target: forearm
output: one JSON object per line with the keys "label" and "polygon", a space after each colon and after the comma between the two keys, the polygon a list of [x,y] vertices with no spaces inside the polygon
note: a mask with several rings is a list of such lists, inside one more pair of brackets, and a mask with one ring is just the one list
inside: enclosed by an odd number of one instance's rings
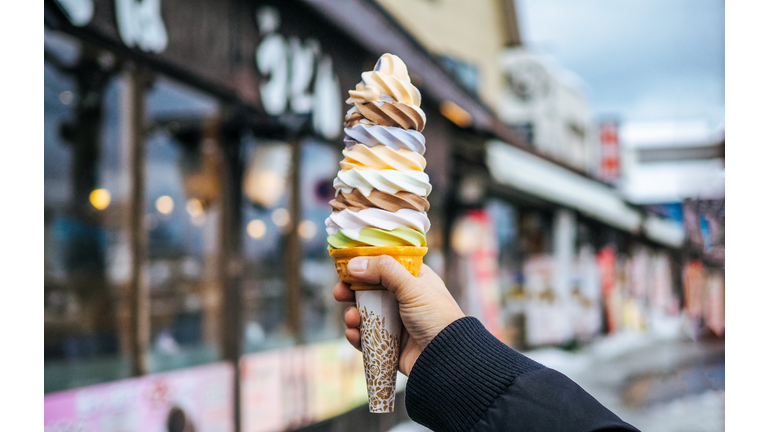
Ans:
{"label": "forearm", "polygon": [[472,431],[514,430],[527,431],[587,431],[603,429],[637,430],[622,421],[571,380],[558,372],[545,367],[503,344],[490,334],[476,318],[467,317],[454,322],[439,334],[426,348],[414,365],[406,391],[406,406],[411,417],[416,421],[436,431]]}

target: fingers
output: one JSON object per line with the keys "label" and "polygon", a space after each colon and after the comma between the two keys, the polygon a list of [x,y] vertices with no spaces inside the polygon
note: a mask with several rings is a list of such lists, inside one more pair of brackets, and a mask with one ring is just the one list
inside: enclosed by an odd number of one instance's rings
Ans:
{"label": "fingers", "polygon": [[358,310],[355,306],[351,306],[346,308],[344,312],[344,319],[345,325],[349,328],[355,328],[355,329],[359,327],[361,318]]}
{"label": "fingers", "polygon": [[360,327],[360,311],[358,311],[356,307],[350,306],[344,310],[344,324],[348,327],[344,330],[344,334],[351,345],[359,350],[361,349],[360,342],[360,330],[356,327]]}
{"label": "fingers", "polygon": [[357,257],[352,259],[348,264],[347,268],[350,274],[356,278],[369,283],[382,285],[399,297],[401,292],[405,290],[411,289],[416,286],[416,278],[411,275],[403,266],[390,256],[383,255],[374,257]]}
{"label": "fingers", "polygon": [[343,282],[339,282],[333,289],[333,294],[336,301],[341,302],[355,302],[355,296],[354,292],[350,289],[349,285]]}
{"label": "fingers", "polygon": [[360,337],[360,333],[358,329],[347,328],[345,331],[345,336],[349,343],[358,350],[361,350]]}
{"label": "fingers", "polygon": [[350,344],[357,349],[361,350],[360,336],[359,327],[361,319],[358,308],[351,306],[346,308],[343,315],[345,324],[347,327],[345,330],[345,336]]}

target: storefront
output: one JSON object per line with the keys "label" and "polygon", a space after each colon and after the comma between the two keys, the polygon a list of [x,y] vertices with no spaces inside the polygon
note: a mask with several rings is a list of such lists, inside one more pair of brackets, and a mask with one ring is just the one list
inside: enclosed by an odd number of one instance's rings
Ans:
{"label": "storefront", "polygon": [[[606,191],[595,181],[533,151],[372,2],[316,0],[284,2],[110,0],[105,2],[49,0],[45,2],[45,357],[46,425],[108,424],[135,430],[188,422],[227,430],[270,431],[297,429],[311,424],[319,431],[351,424],[367,430],[387,430],[406,416],[401,393],[395,415],[367,415],[361,356],[343,340],[342,306],[333,301],[331,290],[337,278],[323,232],[341,152],[345,94],[385,51],[401,55],[421,91],[426,115],[427,169],[432,185],[427,263],[442,276],[467,313],[477,316],[500,338],[516,348],[589,339],[606,326],[601,299],[614,290],[613,273],[636,242],[652,247],[639,266],[657,266],[661,285],[666,283],[664,255],[679,245],[666,234],[655,240],[651,220]],[[578,188],[575,194],[562,195],[562,182]],[[661,287],[658,296],[665,305],[669,289]],[[204,390],[210,398],[184,398]],[[647,297],[657,288],[647,287],[637,292]]]}
{"label": "storefront", "polygon": [[[338,280],[326,247],[324,228],[341,152],[345,94],[387,49],[350,36],[363,33],[320,14],[312,3],[143,1],[76,2],[60,0],[45,2],[45,369],[46,425],[112,425],[137,429],[183,421],[229,430],[292,430],[324,420],[368,425],[370,430],[387,429],[406,417],[401,395],[395,415],[368,416],[361,357],[343,339],[342,306],[333,300],[330,289]],[[432,185],[428,263],[439,269],[444,262],[445,200],[449,193],[450,135],[459,127],[439,111],[448,96],[474,113],[479,105],[400,30],[390,27],[381,39],[402,53],[424,95],[423,108],[430,122],[425,132]],[[364,2],[368,25],[392,24],[389,17]],[[219,396],[185,400],[183,389]],[[125,395],[150,395],[131,401]]]}

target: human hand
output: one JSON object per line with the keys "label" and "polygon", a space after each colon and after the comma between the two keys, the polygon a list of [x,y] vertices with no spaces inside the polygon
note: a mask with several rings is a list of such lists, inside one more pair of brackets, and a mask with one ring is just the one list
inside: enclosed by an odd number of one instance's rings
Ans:
{"label": "human hand", "polygon": [[[384,255],[375,257],[357,257],[350,260],[347,267],[349,274],[364,282],[382,285],[394,294],[399,303],[399,309],[403,328],[401,336],[399,370],[408,377],[415,362],[423,350],[439,332],[456,320],[465,316],[443,282],[428,266],[423,264],[418,278],[414,277],[392,257]],[[354,305],[344,311],[344,320],[346,325],[345,336],[354,347],[361,350],[359,326],[360,322],[360,313]],[[334,287],[334,298],[340,302],[355,302],[355,295],[347,283],[341,282]]]}

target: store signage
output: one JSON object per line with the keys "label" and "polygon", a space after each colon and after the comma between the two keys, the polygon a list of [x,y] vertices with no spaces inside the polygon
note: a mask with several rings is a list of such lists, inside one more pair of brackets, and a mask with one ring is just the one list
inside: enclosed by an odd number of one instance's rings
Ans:
{"label": "store signage", "polygon": [[[168,37],[161,13],[161,0],[115,0],[115,12],[118,30],[123,43],[130,47],[137,47],[143,51],[158,53],[164,51],[168,42]],[[73,25],[80,27],[88,25],[94,16],[94,0],[55,0]]]}
{"label": "store signage", "polygon": [[129,47],[135,46],[144,51],[158,53],[164,51],[168,42],[168,37],[161,14],[161,0],[115,0],[117,24],[121,39]]}
{"label": "store signage", "polygon": [[240,359],[241,431],[246,432],[273,432],[294,429],[327,419],[366,403],[367,394],[362,355],[344,339],[330,342],[245,355]]}
{"label": "store signage", "polygon": [[287,39],[276,31],[280,21],[278,13],[273,7],[262,7],[257,12],[257,19],[263,39],[256,51],[255,61],[260,73],[269,79],[259,87],[264,110],[271,115],[280,115],[290,110],[293,114],[311,114],[313,130],[329,140],[339,135],[342,121],[339,79],[334,72],[331,58],[326,54],[322,54],[319,42],[312,37],[302,41],[295,37]]}
{"label": "store signage", "polygon": [[600,176],[603,180],[610,181],[618,179],[620,175],[619,155],[618,122],[614,121],[606,121],[600,124],[600,143],[601,153]]}
{"label": "store signage", "polygon": [[[236,91],[241,87],[248,87],[250,83],[242,85],[241,76],[260,81],[258,86],[259,98],[246,98],[261,104],[267,115],[280,116],[287,113],[311,116],[311,130],[328,140],[340,136],[343,119],[342,92],[331,56],[323,51],[317,37],[285,36],[280,29],[281,17],[276,7],[262,6],[256,10],[257,33],[251,28],[242,28],[239,35],[250,42],[259,38],[256,48],[247,55],[253,55],[252,64],[255,70],[244,75],[236,75],[237,65],[225,62],[208,62],[209,58],[199,58],[208,54],[203,48],[209,45],[223,48],[211,57],[227,60],[225,47],[233,41],[214,35],[200,35],[193,30],[194,23],[179,27],[179,23],[190,21],[173,15],[174,11],[185,4],[179,0],[114,0],[114,22],[107,2],[95,2],[91,0],[55,0],[57,4],[72,25],[79,27],[88,27],[107,38],[118,38],[126,46],[150,53],[163,53],[163,59],[174,63],[181,68]],[[232,26],[237,20],[227,13],[228,8],[215,4],[206,20]],[[175,34],[173,47],[169,51],[169,31]],[[166,21],[177,26],[166,30]],[[163,7],[167,16],[163,17]]]}
{"label": "store signage", "polygon": [[102,384],[46,395],[44,399],[44,431],[51,432],[144,431],[188,430],[225,432],[234,430],[233,417],[234,368],[228,363],[217,363],[210,365]]}
{"label": "store signage", "polygon": [[65,14],[70,22],[77,27],[81,27],[87,25],[93,17],[94,11],[94,7],[93,0],[55,0]]}

